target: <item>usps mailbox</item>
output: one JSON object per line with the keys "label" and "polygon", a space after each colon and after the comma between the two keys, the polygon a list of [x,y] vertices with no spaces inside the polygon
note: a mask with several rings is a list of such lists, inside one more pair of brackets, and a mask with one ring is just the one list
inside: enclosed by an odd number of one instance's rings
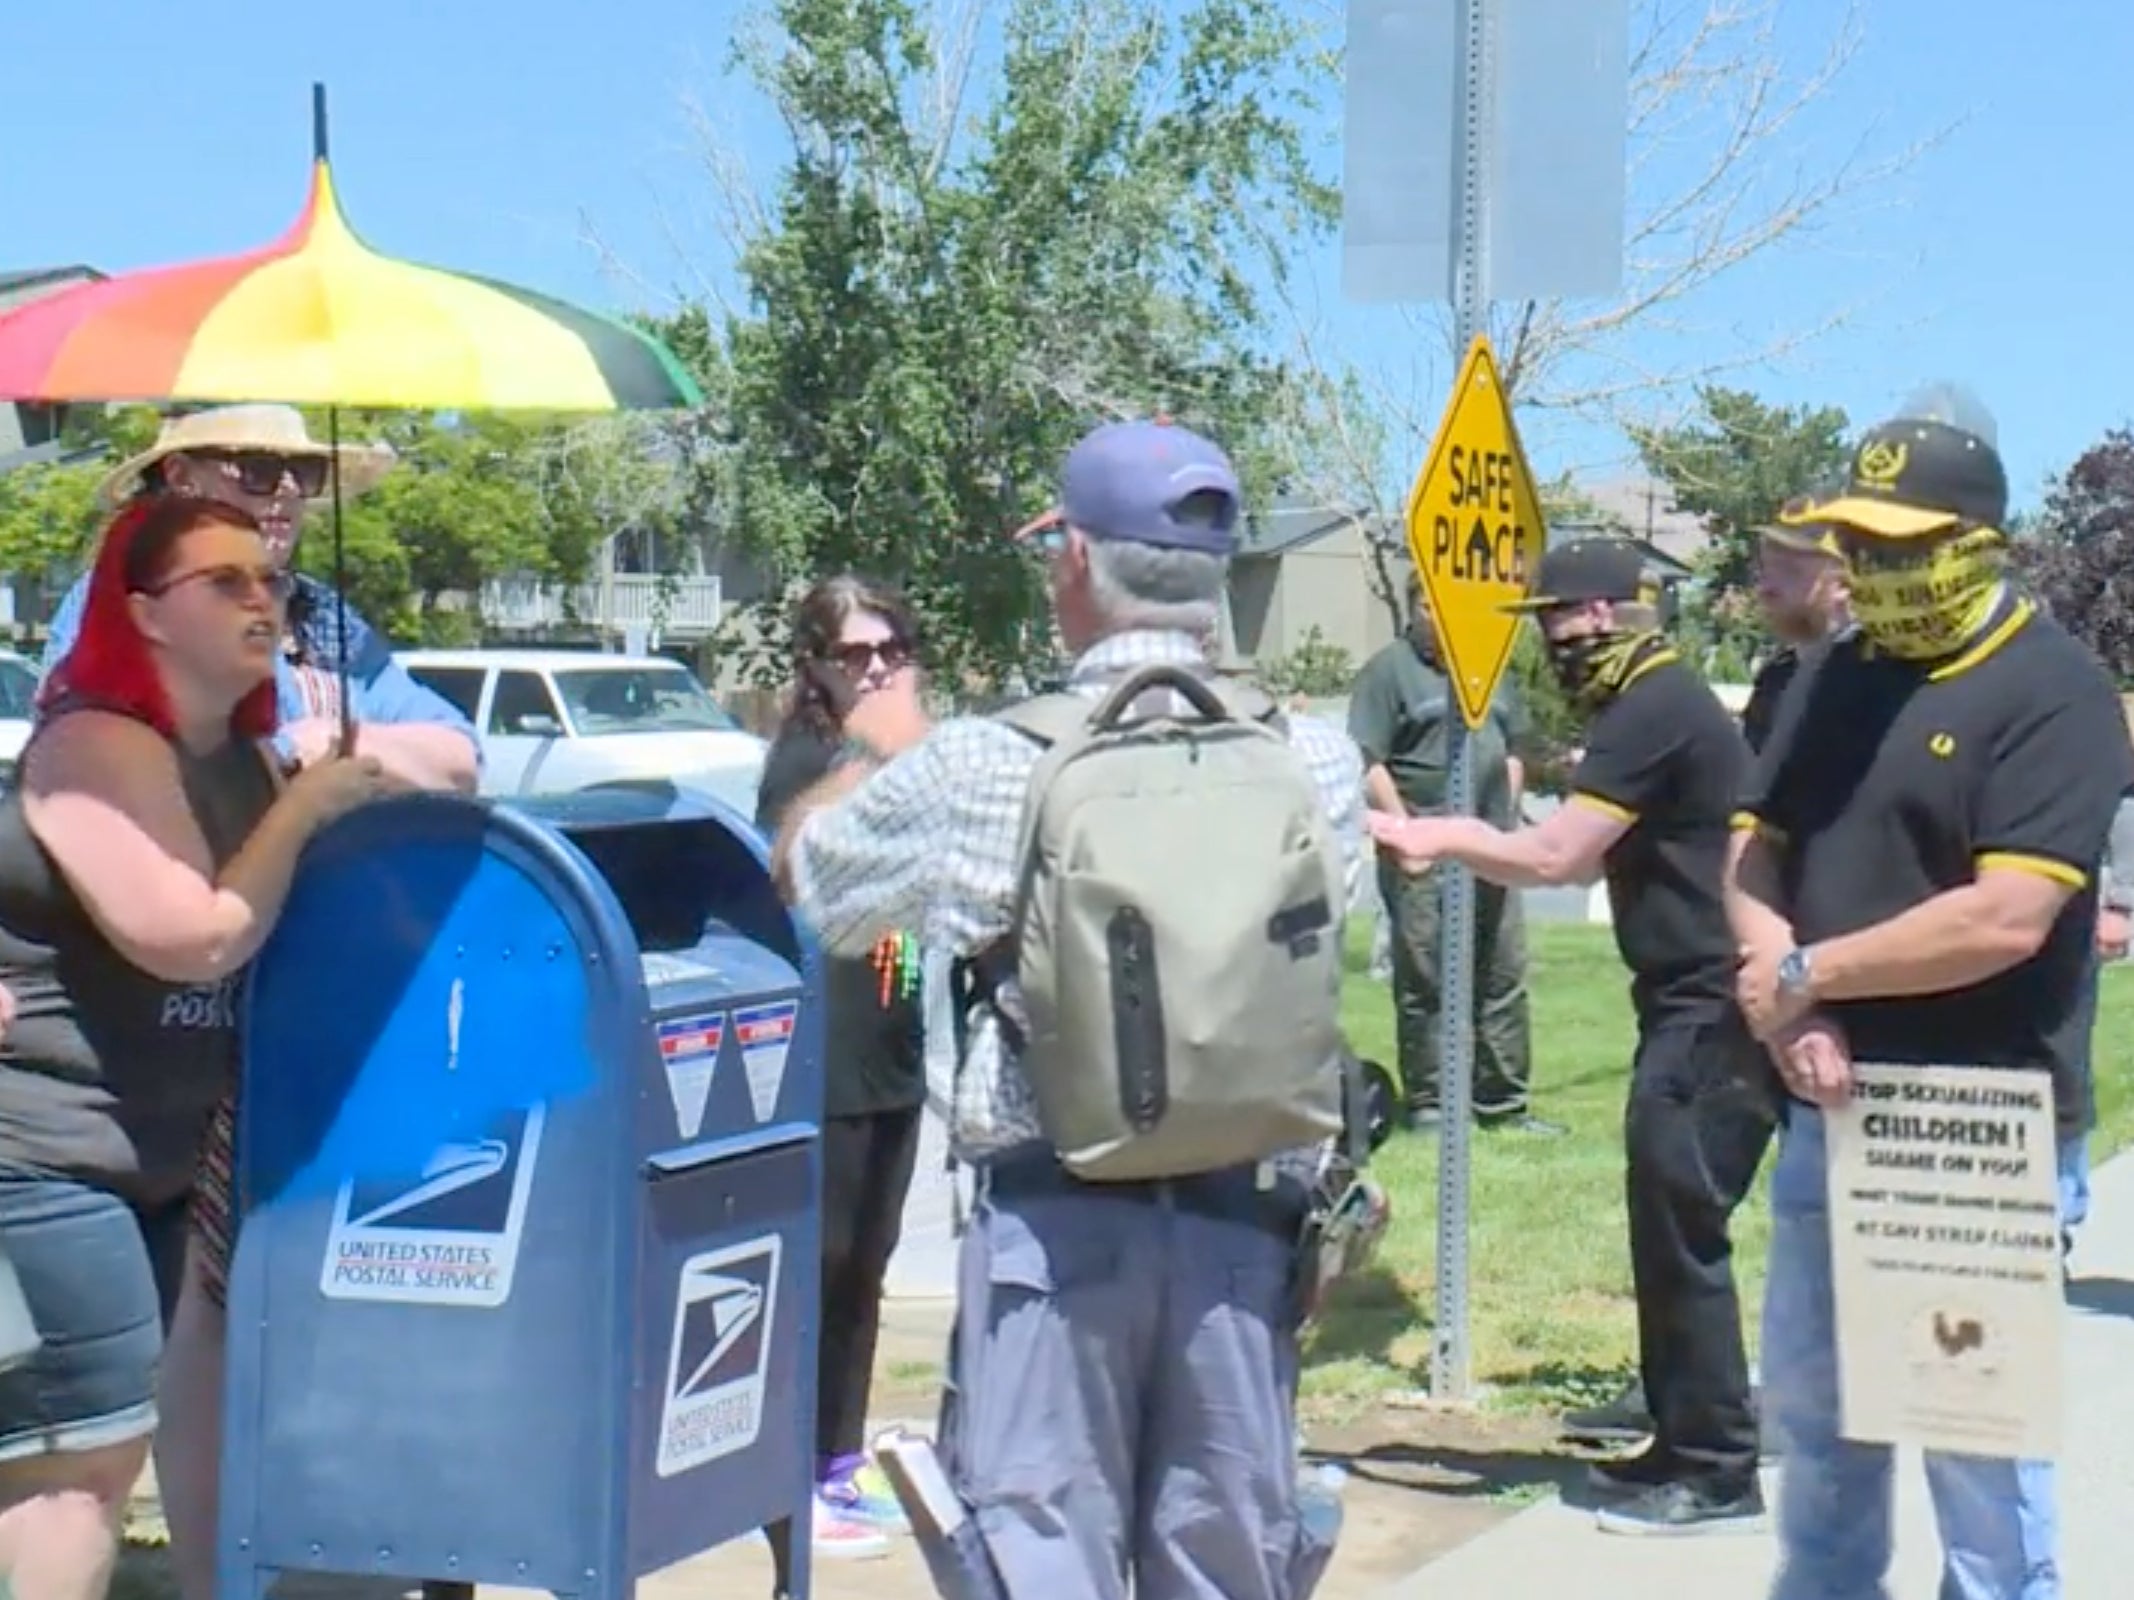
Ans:
{"label": "usps mailbox", "polygon": [[[249,983],[238,1164],[243,1226],[232,1277],[218,1590],[258,1596],[279,1572],[336,1572],[624,1597],[642,1575],[809,1508],[812,1478],[821,1085],[816,953],[773,891],[760,839],[731,811],[671,793],[599,793],[506,807],[440,797],[401,798],[345,818],[308,850],[281,924]],[[794,1540],[791,1593],[807,1593],[807,1539]]]}

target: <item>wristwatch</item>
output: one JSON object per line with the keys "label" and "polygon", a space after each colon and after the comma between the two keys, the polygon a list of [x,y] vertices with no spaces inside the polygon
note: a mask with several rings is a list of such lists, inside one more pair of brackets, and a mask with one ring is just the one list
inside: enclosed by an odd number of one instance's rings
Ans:
{"label": "wristwatch", "polygon": [[1809,998],[1813,979],[1812,963],[1806,948],[1795,946],[1781,959],[1776,970],[1777,987],[1781,993],[1792,998]]}

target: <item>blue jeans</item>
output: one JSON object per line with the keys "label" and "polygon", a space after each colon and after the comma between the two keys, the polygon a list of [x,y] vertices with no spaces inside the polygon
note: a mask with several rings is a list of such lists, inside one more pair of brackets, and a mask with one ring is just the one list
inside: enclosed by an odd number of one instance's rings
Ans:
{"label": "blue jeans", "polygon": [[[1784,1447],[1778,1518],[1781,1558],[1771,1600],[1890,1600],[1884,1581],[1892,1554],[1893,1449],[1841,1438],[1824,1126],[1820,1112],[1799,1103],[1791,1106],[1772,1180],[1773,1231],[1763,1325],[1762,1371],[1766,1419],[1777,1428]],[[2062,1600],[2055,1479],[2052,1464],[1927,1452],[1923,1458],[1945,1557],[1938,1600]],[[2071,1175],[2063,1163],[2063,1195]]]}
{"label": "blue jeans", "polygon": [[2090,1168],[2087,1134],[2079,1134],[2061,1140],[2058,1147],[2058,1179],[2063,1236],[2071,1240],[2073,1233],[2087,1217],[2090,1201]]}
{"label": "blue jeans", "polygon": [[23,1365],[0,1375],[0,1462],[54,1453],[80,1452],[126,1442],[152,1432],[155,1422],[154,1389],[164,1330],[176,1302],[187,1232],[183,1199],[143,1214],[109,1192],[83,1182],[0,1166],[0,1244],[15,1270],[42,1347]]}

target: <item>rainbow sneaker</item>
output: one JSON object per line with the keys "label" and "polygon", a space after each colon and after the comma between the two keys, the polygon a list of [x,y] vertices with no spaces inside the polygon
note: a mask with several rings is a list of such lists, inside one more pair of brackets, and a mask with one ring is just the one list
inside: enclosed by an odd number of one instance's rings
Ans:
{"label": "rainbow sneaker", "polygon": [[887,1557],[891,1545],[885,1534],[845,1515],[818,1492],[813,1509],[811,1545],[814,1558],[827,1561],[861,1561]]}
{"label": "rainbow sneaker", "polygon": [[817,1489],[818,1503],[843,1520],[883,1534],[906,1534],[910,1526],[891,1485],[878,1467],[862,1455],[854,1454],[833,1459]]}

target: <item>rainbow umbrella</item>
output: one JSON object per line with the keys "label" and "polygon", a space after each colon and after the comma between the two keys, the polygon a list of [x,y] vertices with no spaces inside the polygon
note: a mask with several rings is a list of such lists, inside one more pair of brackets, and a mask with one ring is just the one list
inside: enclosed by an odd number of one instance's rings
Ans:
{"label": "rainbow umbrella", "polygon": [[315,157],[309,202],[295,225],[278,241],[252,253],[131,273],[61,292],[0,317],[0,400],[39,402],[121,401],[220,403],[275,401],[298,405],[452,411],[489,408],[589,412],[700,405],[701,391],[666,348],[634,327],[528,290],[380,255],[362,241],[341,214],[327,156],[325,89],[314,86]]}
{"label": "rainbow umbrella", "polygon": [[[326,408],[332,444],[339,445],[339,407],[458,411],[486,408],[589,412],[701,405],[699,388],[660,342],[623,323],[520,288],[383,256],[361,241],[340,212],[329,165],[325,90],[313,86],[314,162],[309,203],[283,238],[256,252],[127,274],[62,292],[0,317],[0,400],[29,402],[282,403]],[[340,1132],[350,1161],[435,1145],[448,1121],[525,1103],[543,1091],[537,1074],[511,1082],[475,1082],[448,1096],[394,1106],[391,1127],[360,1119]],[[338,450],[331,490],[336,591],[344,587]],[[349,735],[344,659],[343,736]]]}
{"label": "rainbow umbrella", "polygon": [[[313,85],[314,164],[309,202],[296,224],[276,243],[248,254],[135,272],[78,286],[0,316],[0,402],[281,403],[326,408],[333,462],[331,527],[336,593],[346,587],[338,448],[340,406],[453,412],[481,408],[584,412],[699,406],[702,392],[668,349],[639,329],[522,288],[383,256],[362,242],[340,212],[329,164],[325,88]],[[344,661],[341,697],[344,740],[352,735]]]}

